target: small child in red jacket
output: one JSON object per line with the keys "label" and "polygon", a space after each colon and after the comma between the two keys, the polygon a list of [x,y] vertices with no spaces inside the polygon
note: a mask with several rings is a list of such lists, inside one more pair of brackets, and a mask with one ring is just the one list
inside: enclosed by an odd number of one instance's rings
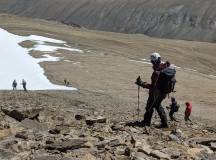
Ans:
{"label": "small child in red jacket", "polygon": [[189,117],[190,117],[192,110],[192,106],[190,102],[186,102],[185,105],[186,105],[185,116],[185,121],[187,122],[188,121],[192,122]]}

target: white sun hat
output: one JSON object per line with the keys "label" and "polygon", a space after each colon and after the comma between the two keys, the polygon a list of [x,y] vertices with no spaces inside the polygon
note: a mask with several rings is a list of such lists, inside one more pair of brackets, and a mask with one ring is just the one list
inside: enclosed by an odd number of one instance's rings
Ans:
{"label": "white sun hat", "polygon": [[161,58],[160,54],[156,52],[152,53],[150,56],[150,60],[152,61],[156,61],[160,58]]}

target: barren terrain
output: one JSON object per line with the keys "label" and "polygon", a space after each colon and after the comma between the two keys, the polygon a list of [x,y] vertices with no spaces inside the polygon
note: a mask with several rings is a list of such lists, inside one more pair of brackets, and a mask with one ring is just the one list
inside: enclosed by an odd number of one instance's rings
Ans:
{"label": "barren terrain", "polygon": [[[177,68],[177,80],[176,93],[169,95],[176,97],[181,106],[177,118],[182,121],[185,101],[191,101],[193,105],[192,119],[195,124],[191,126],[185,125],[183,121],[177,124],[169,124],[179,126],[186,135],[185,142],[194,136],[207,138],[211,137],[215,137],[214,125],[216,120],[215,116],[216,112],[215,106],[216,102],[215,98],[216,94],[216,70],[216,59],[215,55],[216,45],[212,43],[183,41],[178,40],[158,39],[138,34],[132,35],[116,33],[95,31],[75,28],[61,24],[57,22],[50,22],[43,20],[23,18],[2,14],[0,17],[0,27],[19,35],[41,35],[66,41],[71,47],[75,47],[84,51],[84,53],[78,53],[62,50],[50,54],[56,56],[64,57],[60,62],[44,62],[40,64],[45,70],[45,74],[52,83],[62,84],[65,77],[70,83],[70,85],[78,89],[78,91],[29,91],[27,94],[20,91],[1,91],[0,100],[2,109],[11,110],[15,109],[24,113],[27,110],[42,108],[39,114],[39,122],[50,129],[60,126],[66,125],[73,133],[60,129],[62,131],[73,137],[79,136],[82,137],[81,133],[88,134],[90,137],[91,144],[95,144],[95,137],[100,139],[99,135],[103,138],[115,135],[121,137],[130,131],[140,138],[149,139],[152,147],[157,150],[161,150],[158,146],[164,145],[164,137],[169,132],[164,132],[160,136],[160,130],[152,130],[150,137],[142,137],[142,130],[134,128],[124,128],[124,131],[115,132],[107,130],[100,125],[95,128],[86,128],[83,121],[79,122],[74,119],[75,114],[79,114],[85,116],[103,116],[107,118],[108,122],[108,129],[113,124],[125,123],[129,121],[137,120],[136,112],[137,106],[137,87],[134,82],[138,75],[141,75],[142,79],[149,82],[152,70],[152,67],[141,59],[148,59],[150,53],[157,51],[162,55],[164,61],[168,60],[180,68]],[[45,139],[39,141],[43,147],[31,150],[37,158],[37,152],[43,150],[44,140],[48,143],[45,148],[57,150],[56,154],[60,154],[62,148],[49,145],[53,139],[60,140],[62,135],[54,136],[50,140],[46,133]],[[9,135],[16,133],[19,128],[19,122],[12,120],[7,110],[2,115],[2,122],[8,123],[13,130]],[[143,115],[146,101],[149,93],[145,90],[141,90],[141,113],[139,118],[141,121]],[[106,153],[89,149],[80,151],[79,153],[90,153],[100,159]],[[186,152],[190,147],[183,144],[177,144],[171,142],[166,146],[181,145],[176,148],[182,148],[182,155],[184,158]],[[76,157],[75,153],[71,151],[69,153],[64,151],[60,156],[71,157]],[[168,105],[170,100],[168,98],[163,102],[163,106]],[[152,140],[156,135],[158,136],[158,144]],[[42,54],[34,52],[31,56],[39,56]],[[28,47],[32,43],[25,43],[21,45]],[[158,118],[154,118],[153,124],[158,123]],[[17,150],[16,153],[24,154],[24,151]],[[108,153],[115,157],[118,153]],[[107,150],[113,151],[112,145],[111,148],[104,148]],[[207,130],[211,126],[211,131]],[[180,155],[178,159],[183,159]],[[5,132],[1,135],[7,135]],[[31,85],[30,81],[27,85]]]}

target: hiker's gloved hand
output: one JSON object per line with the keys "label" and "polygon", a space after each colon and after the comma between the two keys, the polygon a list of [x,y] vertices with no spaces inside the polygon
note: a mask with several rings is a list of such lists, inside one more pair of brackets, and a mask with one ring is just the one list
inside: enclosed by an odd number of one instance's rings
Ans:
{"label": "hiker's gloved hand", "polygon": [[168,106],[166,106],[167,110],[169,110],[171,108]]}
{"label": "hiker's gloved hand", "polygon": [[137,84],[137,85],[142,87],[145,88],[145,86],[147,83],[142,81],[139,75],[138,78],[136,80],[135,84]]}

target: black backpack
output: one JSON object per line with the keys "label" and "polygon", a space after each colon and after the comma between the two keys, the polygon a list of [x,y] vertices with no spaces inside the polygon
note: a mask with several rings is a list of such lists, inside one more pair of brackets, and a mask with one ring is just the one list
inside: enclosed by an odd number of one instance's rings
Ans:
{"label": "black backpack", "polygon": [[174,111],[177,112],[178,112],[178,111],[180,107],[180,105],[178,104],[174,107]]}
{"label": "black backpack", "polygon": [[157,88],[162,92],[168,94],[175,91],[174,90],[174,89],[176,81],[175,76],[176,72],[175,68],[171,67],[168,67],[160,71],[159,77],[157,81]]}

